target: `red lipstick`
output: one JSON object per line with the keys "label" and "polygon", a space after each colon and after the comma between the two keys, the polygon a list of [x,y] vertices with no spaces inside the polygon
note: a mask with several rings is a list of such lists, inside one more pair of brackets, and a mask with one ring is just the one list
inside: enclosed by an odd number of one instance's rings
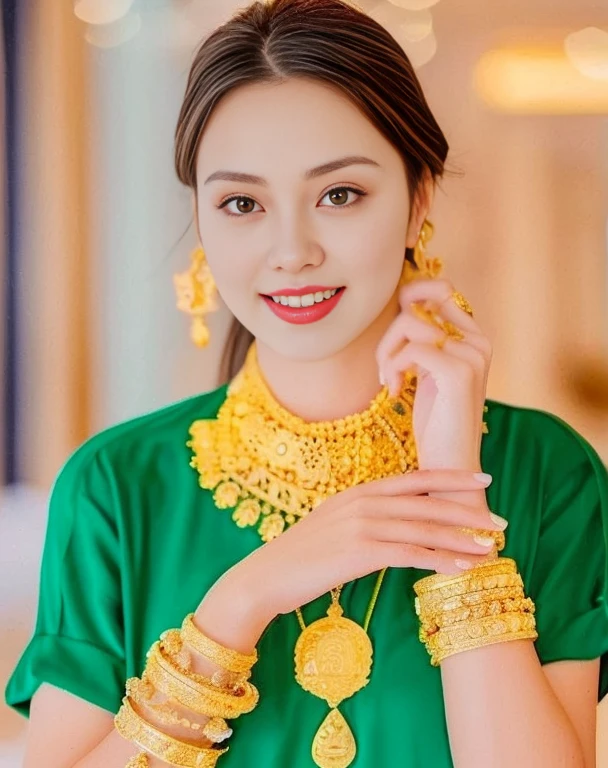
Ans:
{"label": "red lipstick", "polygon": [[301,289],[285,289],[261,296],[271,311],[279,318],[291,324],[306,324],[319,321],[325,317],[336,307],[346,288],[338,288],[335,294],[329,298],[315,303],[311,306],[294,307],[275,302],[270,296],[297,296],[337,289],[318,286],[308,286]]}

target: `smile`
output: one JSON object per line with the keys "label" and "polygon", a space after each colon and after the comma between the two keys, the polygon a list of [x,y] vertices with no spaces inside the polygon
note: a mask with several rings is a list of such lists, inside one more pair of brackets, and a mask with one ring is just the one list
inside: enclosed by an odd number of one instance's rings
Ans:
{"label": "smile", "polygon": [[345,287],[320,290],[311,290],[307,293],[303,293],[292,291],[261,296],[273,313],[280,318],[292,324],[305,324],[315,322],[327,316],[337,305],[344,292]]}

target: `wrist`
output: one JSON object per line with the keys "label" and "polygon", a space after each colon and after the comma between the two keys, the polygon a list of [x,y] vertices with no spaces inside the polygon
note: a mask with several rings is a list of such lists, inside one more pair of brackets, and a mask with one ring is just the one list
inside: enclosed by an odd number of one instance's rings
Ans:
{"label": "wrist", "polygon": [[247,655],[253,652],[260,638],[273,617],[268,614],[267,607],[255,590],[232,582],[226,575],[212,587],[196,609],[193,620],[195,625],[209,637],[225,647]]}

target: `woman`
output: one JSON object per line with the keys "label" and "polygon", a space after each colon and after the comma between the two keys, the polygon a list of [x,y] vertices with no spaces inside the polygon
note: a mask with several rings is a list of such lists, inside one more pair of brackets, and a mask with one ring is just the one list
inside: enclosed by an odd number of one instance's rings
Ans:
{"label": "woman", "polygon": [[[36,630],[7,686],[7,702],[30,719],[26,766],[222,765],[304,768],[308,766],[494,766],[594,766],[596,704],[608,689],[607,537],[608,478],[596,452],[579,434],[554,415],[485,400],[491,345],[465,302],[425,252],[434,187],[443,172],[448,148],[404,52],[384,29],[360,11],[338,0],[281,0],[252,4],[211,35],[194,58],[176,133],[176,165],[179,178],[191,188],[200,243],[190,274],[179,277],[180,306],[193,313],[195,341],[205,343],[204,313],[213,306],[214,284],[235,317],[223,369],[232,383],[105,431],[82,446],[63,468],[52,492]],[[471,594],[497,593],[503,581],[472,580],[507,561],[517,566],[525,591],[506,608],[524,630],[485,636],[469,607],[459,618],[441,590],[464,584]],[[450,635],[455,618],[465,634]]]}

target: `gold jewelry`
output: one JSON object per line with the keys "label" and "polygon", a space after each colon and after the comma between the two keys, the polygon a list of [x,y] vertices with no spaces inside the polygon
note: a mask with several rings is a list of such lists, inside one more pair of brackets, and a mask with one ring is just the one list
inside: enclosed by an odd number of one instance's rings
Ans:
{"label": "gold jewelry", "polygon": [[464,311],[472,317],[473,317],[473,311],[471,306],[465,297],[461,293],[454,291],[451,297],[455,304]]}
{"label": "gold jewelry", "polygon": [[146,752],[140,752],[129,760],[125,766],[125,768],[149,768],[149,762],[148,757]]}
{"label": "gold jewelry", "polygon": [[[437,574],[422,579],[414,583],[416,612],[421,621],[419,638],[426,646],[431,658],[431,665],[438,666],[447,656],[491,644],[521,639],[536,640],[538,636],[534,616],[535,606],[532,600],[524,596],[522,579],[517,570],[517,564],[512,558],[498,558],[491,561],[483,562],[467,572],[453,576]],[[465,605],[459,620],[456,611],[461,605]]]}
{"label": "gold jewelry", "polygon": [[220,687],[233,686],[242,684],[249,679],[251,669],[258,660],[257,649],[250,656],[224,647],[205,635],[193,622],[194,613],[190,613],[184,618],[181,628],[181,638],[197,652],[222,668],[211,676],[211,682]]}
{"label": "gold jewelry", "polygon": [[345,768],[352,763],[356,755],[356,744],[353,733],[338,707],[343,700],[349,698],[368,684],[372,664],[373,648],[367,632],[387,568],[379,573],[366,615],[363,627],[343,616],[343,610],[339,603],[341,586],[332,592],[332,601],[325,617],[306,627],[300,609],[295,610],[303,632],[296,643],[294,656],[296,680],[305,690],[327,701],[331,710],[317,731],[312,744],[312,756],[315,763],[322,768]]}
{"label": "gold jewelry", "polygon": [[172,659],[167,657],[162,650],[161,641],[156,641],[147,653],[147,663],[142,676],[143,680],[151,683],[158,690],[167,696],[173,698],[180,704],[198,714],[225,719],[233,719],[252,711],[259,701],[259,694],[255,686],[248,682],[235,692],[223,691],[212,684],[210,680],[194,673],[185,673],[178,668]]}
{"label": "gold jewelry", "polygon": [[189,446],[194,452],[190,465],[198,470],[200,487],[214,491],[214,503],[221,509],[234,508],[232,517],[240,527],[256,526],[263,541],[270,541],[307,514],[329,496],[357,484],[410,471],[417,468],[412,422],[415,374],[406,373],[401,393],[392,399],[385,386],[365,411],[334,421],[309,423],[291,414],[275,400],[259,371],[255,343],[249,349],[244,366],[230,384],[227,396],[215,419],[198,420],[191,425]]}
{"label": "gold jewelry", "polygon": [[159,702],[158,697],[159,693],[150,682],[133,676],[126,681],[126,693],[131,700],[142,707],[146,707],[155,713],[164,724],[175,725],[180,725],[201,733],[214,743],[219,743],[230,737],[233,732],[222,718],[213,717],[203,724],[192,721],[177,712],[171,705],[168,700]]}
{"label": "gold jewelry", "polygon": [[214,768],[220,756],[228,751],[227,747],[222,749],[200,747],[171,737],[156,728],[139,715],[133,708],[127,696],[122,699],[123,704],[114,719],[115,728],[122,737],[171,765],[187,768]]}
{"label": "gold jewelry", "polygon": [[191,254],[191,268],[185,272],[174,275],[174,283],[177,295],[177,308],[192,316],[191,337],[194,343],[201,348],[207,346],[209,339],[209,331],[205,321],[205,314],[217,310],[217,292],[216,285],[206,260],[202,247],[198,247]]}
{"label": "gold jewelry", "polygon": [[427,245],[434,233],[434,226],[429,220],[425,220],[419,233],[418,239],[414,248],[413,257],[414,264],[411,263],[409,259],[405,259],[399,283],[400,287],[413,280],[422,278],[431,279],[439,276],[443,268],[443,262],[438,258],[429,258],[426,254],[426,249]]}

